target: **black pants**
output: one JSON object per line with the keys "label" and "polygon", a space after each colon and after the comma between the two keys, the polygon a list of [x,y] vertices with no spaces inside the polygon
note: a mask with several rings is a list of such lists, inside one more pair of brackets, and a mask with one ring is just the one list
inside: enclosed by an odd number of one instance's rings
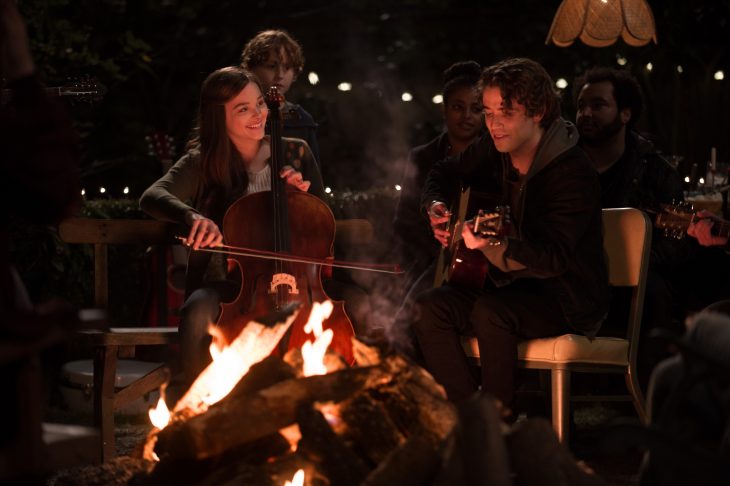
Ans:
{"label": "black pants", "polygon": [[419,307],[413,326],[428,369],[443,386],[451,400],[458,401],[468,398],[478,389],[478,384],[471,373],[468,361],[461,345],[461,335],[474,336],[478,339],[481,360],[481,389],[493,395],[509,407],[512,403],[514,388],[514,376],[517,363],[517,340],[551,336],[570,332],[558,302],[554,297],[546,294],[537,283],[525,280],[500,289],[492,290],[468,290],[446,285],[423,293],[417,299]]}

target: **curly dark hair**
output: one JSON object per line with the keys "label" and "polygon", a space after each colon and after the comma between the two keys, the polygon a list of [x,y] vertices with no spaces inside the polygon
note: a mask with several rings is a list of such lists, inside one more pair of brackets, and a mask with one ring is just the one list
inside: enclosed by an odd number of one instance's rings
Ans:
{"label": "curly dark hair", "polygon": [[446,69],[443,73],[443,90],[442,90],[444,102],[447,102],[454,91],[463,87],[476,87],[479,81],[481,73],[481,67],[476,61],[462,61],[453,64]]}
{"label": "curly dark hair", "polygon": [[573,100],[576,106],[581,90],[585,85],[607,81],[611,83],[613,87],[613,95],[619,111],[627,108],[631,110],[631,116],[626,128],[631,129],[639,118],[643,109],[643,101],[641,89],[639,83],[629,71],[599,66],[590,69],[576,79],[573,88]]}
{"label": "curly dark hair", "polygon": [[296,75],[300,74],[304,65],[304,58],[301,46],[289,33],[283,30],[266,30],[260,32],[249,41],[245,46],[241,55],[241,65],[246,69],[250,70],[266,62],[272,50],[278,56],[282,48],[283,48]]}
{"label": "curly dark hair", "polygon": [[554,87],[551,77],[539,63],[527,58],[510,58],[488,67],[483,70],[479,87],[481,91],[488,87],[499,87],[503,99],[506,107],[511,108],[513,101],[525,106],[526,116],[542,115],[540,126],[546,128],[561,115],[560,96]]}

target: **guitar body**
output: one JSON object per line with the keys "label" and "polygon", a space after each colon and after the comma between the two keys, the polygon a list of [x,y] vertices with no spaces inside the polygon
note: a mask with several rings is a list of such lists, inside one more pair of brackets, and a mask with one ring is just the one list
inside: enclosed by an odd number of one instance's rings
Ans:
{"label": "guitar body", "polygon": [[462,239],[456,245],[451,257],[448,272],[448,283],[452,285],[471,288],[480,288],[484,286],[489,268],[489,262],[482,252],[478,250],[467,249]]}

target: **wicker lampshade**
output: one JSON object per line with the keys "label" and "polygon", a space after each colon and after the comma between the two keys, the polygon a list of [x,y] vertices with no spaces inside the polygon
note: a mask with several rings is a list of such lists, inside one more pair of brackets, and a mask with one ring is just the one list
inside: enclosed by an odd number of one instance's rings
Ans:
{"label": "wicker lampshade", "polygon": [[559,47],[565,47],[571,45],[577,37],[585,44],[595,47],[603,47],[614,44],[620,36],[629,46],[643,46],[652,40],[657,44],[655,24],[652,12],[645,0],[563,0],[557,11],[548,35],[546,43],[552,42]]}

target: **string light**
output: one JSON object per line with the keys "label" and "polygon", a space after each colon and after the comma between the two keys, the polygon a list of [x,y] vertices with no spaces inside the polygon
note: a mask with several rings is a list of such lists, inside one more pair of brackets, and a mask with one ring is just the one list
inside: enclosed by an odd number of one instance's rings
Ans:
{"label": "string light", "polygon": [[676,68],[678,73],[683,73],[683,67],[680,65],[679,64]]}
{"label": "string light", "polygon": [[684,178],[684,182],[689,183],[690,183],[690,178],[691,177],[687,176]]}
{"label": "string light", "polygon": [[125,186],[123,190],[124,195],[125,194],[129,194],[130,191],[128,186]]}
{"label": "string light", "polygon": [[103,186],[99,188],[99,192],[103,194],[106,192],[105,186],[104,188]]}
{"label": "string light", "polygon": [[84,196],[85,196],[86,192],[85,189],[82,188],[81,191],[81,195]]}
{"label": "string light", "polygon": [[646,64],[646,67],[647,71],[651,72],[653,68],[653,64],[650,62]]}
{"label": "string light", "polygon": [[351,83],[346,82],[342,82],[338,84],[337,89],[344,92],[350,91],[352,88],[352,87]]}
{"label": "string light", "polygon": [[443,97],[440,93],[432,97],[432,102],[435,104],[441,104],[443,101]]}
{"label": "string light", "polygon": [[719,70],[714,73],[714,79],[719,81],[724,79],[724,72],[721,70]]}
{"label": "string light", "polygon": [[628,62],[626,58],[622,56],[618,55],[616,60],[617,64],[621,66],[625,66],[627,63]]}
{"label": "string light", "polygon": [[319,77],[317,73],[315,72],[310,72],[308,75],[308,80],[311,85],[317,85],[319,82]]}
{"label": "string light", "polygon": [[396,191],[401,191],[402,188],[401,185],[397,184],[395,186]]}
{"label": "string light", "polygon": [[409,102],[413,100],[413,97],[411,93],[407,92],[403,92],[401,96],[402,101],[407,102]]}
{"label": "string light", "polygon": [[326,192],[328,194],[332,192],[332,189],[329,187],[325,187],[325,194]]}
{"label": "string light", "polygon": [[557,88],[561,89],[565,89],[568,85],[567,80],[566,80],[563,78],[559,78],[555,83]]}

